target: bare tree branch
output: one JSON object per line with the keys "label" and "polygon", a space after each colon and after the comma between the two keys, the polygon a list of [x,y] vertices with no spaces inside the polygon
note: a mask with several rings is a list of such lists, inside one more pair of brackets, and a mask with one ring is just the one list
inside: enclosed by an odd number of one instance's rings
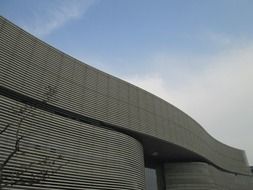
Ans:
{"label": "bare tree branch", "polygon": [[[24,121],[28,116],[31,117],[33,116],[34,110],[36,110],[36,107],[25,104],[26,105],[19,107],[14,113],[20,118],[17,122],[12,124],[8,123],[0,132],[0,135],[6,133],[8,129],[12,125],[17,125],[16,134],[15,145],[13,150],[9,153],[7,157],[0,166],[0,190],[4,187],[10,187],[16,185],[29,185],[38,184],[45,180],[52,175],[58,172],[63,165],[57,162],[63,160],[63,156],[61,154],[57,154],[57,150],[50,148],[49,152],[55,155],[47,156],[49,155],[42,156],[40,160],[36,162],[27,160],[29,163],[22,165],[11,172],[5,174],[4,171],[6,166],[12,159],[14,156],[18,155],[22,156],[27,154],[25,152],[20,150],[20,143],[22,142],[23,136],[19,135]],[[48,103],[53,100],[53,96],[57,93],[56,87],[51,86],[47,86],[46,89],[44,100],[41,102]]]}
{"label": "bare tree branch", "polygon": [[0,131],[0,134],[2,134],[9,128],[10,124],[7,124],[4,128],[4,129]]}
{"label": "bare tree branch", "polygon": [[21,138],[22,140],[22,135],[21,137],[18,137],[18,139],[16,141],[14,150],[11,152],[3,163],[2,165],[1,163],[0,171],[2,171],[5,166],[6,166],[9,161],[17,152],[18,150],[19,152],[19,145]]}

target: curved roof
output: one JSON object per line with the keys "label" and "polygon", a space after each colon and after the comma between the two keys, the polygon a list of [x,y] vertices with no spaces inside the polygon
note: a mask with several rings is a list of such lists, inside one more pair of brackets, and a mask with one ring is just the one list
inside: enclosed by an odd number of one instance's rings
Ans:
{"label": "curved roof", "polygon": [[204,160],[224,170],[236,173],[245,174],[250,174],[244,151],[228,146],[218,141],[208,134],[199,124],[186,114],[174,106],[156,96],[122,80],[98,70],[71,57],[43,42],[1,17],[0,22],[0,86],[37,100],[42,100],[45,95],[45,89],[50,86],[56,88],[57,92],[54,100],[51,104],[56,107],[81,115],[89,117],[106,123],[137,136],[142,141],[147,156],[156,156],[164,160],[182,159],[183,160]]}

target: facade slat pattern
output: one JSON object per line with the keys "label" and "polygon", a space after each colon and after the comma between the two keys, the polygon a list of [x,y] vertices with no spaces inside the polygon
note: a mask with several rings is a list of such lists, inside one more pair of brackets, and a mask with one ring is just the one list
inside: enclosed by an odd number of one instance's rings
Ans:
{"label": "facade slat pattern", "polygon": [[236,174],[227,173],[219,170],[205,163],[196,162],[194,163],[171,163],[165,164],[164,168],[165,172],[166,190],[240,190],[251,190],[253,186],[253,180],[252,176],[234,175]]}
{"label": "facade slat pattern", "polygon": [[[23,116],[19,111],[27,107],[23,104],[1,96],[0,99],[0,132],[4,129],[6,125],[10,126],[0,136],[0,162],[3,163],[15,148],[16,138],[16,134],[23,137],[19,144],[20,148],[3,169],[2,177],[3,177],[2,189],[103,189],[144,189],[144,165],[142,145],[133,138],[121,133],[106,129],[82,123],[50,113],[29,107]],[[47,171],[48,175],[44,178],[41,177],[41,173]],[[37,183],[36,179],[41,179]],[[22,119],[21,125],[18,125]],[[26,183],[21,183],[26,180]]]}
{"label": "facade slat pattern", "polygon": [[198,154],[217,166],[231,172],[249,174],[250,172],[243,151],[225,145],[216,140],[212,137],[196,122],[184,113],[175,107],[161,99],[141,89],[80,62],[46,44],[5,20],[1,16],[0,41],[0,85],[38,100],[43,100],[44,96],[43,93],[48,86],[56,88],[58,93],[52,105],[86,116],[112,124],[121,128],[130,129],[136,132],[149,135],[178,145]]}

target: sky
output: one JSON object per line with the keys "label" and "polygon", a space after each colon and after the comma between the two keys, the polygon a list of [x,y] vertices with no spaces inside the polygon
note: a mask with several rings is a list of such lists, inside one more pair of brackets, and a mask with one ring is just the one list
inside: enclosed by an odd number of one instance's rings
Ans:
{"label": "sky", "polygon": [[0,14],[37,37],[64,52],[92,66],[130,82],[168,101],[188,114],[201,124],[212,136],[226,144],[245,150],[248,158],[249,164],[253,165],[253,69],[253,0],[158,0],[154,1],[144,0],[58,0],[45,0],[41,1],[29,0],[0,0]]}

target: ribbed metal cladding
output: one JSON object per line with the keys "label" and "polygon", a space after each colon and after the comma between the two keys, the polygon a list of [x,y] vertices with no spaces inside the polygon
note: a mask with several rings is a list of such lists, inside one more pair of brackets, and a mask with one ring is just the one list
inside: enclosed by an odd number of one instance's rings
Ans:
{"label": "ribbed metal cladding", "polygon": [[[144,166],[142,145],[138,141],[131,137],[118,132],[86,124],[49,113],[36,109],[29,108],[30,110],[21,123],[18,134],[23,137],[20,143],[20,149],[11,159],[4,168],[3,173],[4,180],[2,186],[6,183],[9,185],[3,189],[100,189],[128,189],[137,190],[144,189]],[[7,124],[10,124],[6,131],[0,135],[0,162],[2,163],[14,149],[16,140],[17,127],[21,116],[19,110],[24,109],[25,105],[2,96],[0,98],[0,132],[4,129]],[[48,171],[48,176],[36,183],[36,176],[40,179],[41,173]],[[29,181],[23,185],[21,179]],[[33,184],[28,183],[35,180]],[[18,173],[22,173],[19,177]],[[17,181],[17,185],[13,182]],[[10,185],[14,183],[12,187]]]}
{"label": "ribbed metal cladding", "polygon": [[224,190],[252,190],[253,179],[252,176],[237,175],[228,173],[220,170],[212,166],[205,163],[197,162],[193,163],[169,163],[164,165],[165,176],[166,186],[166,190]]}
{"label": "ribbed metal cladding", "polygon": [[51,104],[57,107],[86,116],[129,130],[143,134],[149,135],[167,142],[172,143],[189,150],[205,158],[210,162],[217,166],[229,171],[237,173],[250,174],[249,168],[245,159],[243,151],[228,146],[221,143],[208,134],[199,124],[184,113],[175,107],[161,99],[143,90],[110,75],[100,71],[85,64],[59,51],[22,30],[1,17],[0,18],[0,85],[7,88],[38,100],[43,100],[46,89],[49,86],[57,88],[57,93],[55,99]]}

